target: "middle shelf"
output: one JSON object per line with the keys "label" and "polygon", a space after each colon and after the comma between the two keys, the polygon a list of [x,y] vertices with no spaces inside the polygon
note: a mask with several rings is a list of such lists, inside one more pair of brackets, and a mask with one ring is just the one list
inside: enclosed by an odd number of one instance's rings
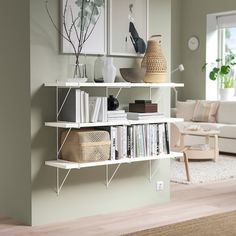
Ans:
{"label": "middle shelf", "polygon": [[93,127],[112,126],[127,125],[127,126],[131,125],[144,124],[165,123],[163,122],[170,123],[181,122],[184,120],[181,118],[160,118],[156,119],[140,120],[125,120],[109,122],[104,122],[86,123],[68,122],[61,121],[55,122],[45,122],[45,126],[49,127],[64,128],[78,128]]}

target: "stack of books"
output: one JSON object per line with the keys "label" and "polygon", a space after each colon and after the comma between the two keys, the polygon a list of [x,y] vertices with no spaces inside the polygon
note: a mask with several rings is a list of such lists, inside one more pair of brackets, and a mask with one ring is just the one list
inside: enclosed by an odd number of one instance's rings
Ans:
{"label": "stack of books", "polygon": [[127,120],[127,113],[125,113],[125,110],[116,110],[114,111],[108,111],[107,116],[107,120],[111,122],[114,121],[120,121]]}
{"label": "stack of books", "polygon": [[153,119],[164,118],[164,113],[159,112],[145,113],[144,113],[128,112],[127,114],[127,118],[130,120],[143,120],[150,119],[148,120]]}
{"label": "stack of books", "polygon": [[85,123],[89,122],[90,118],[89,109],[89,94],[85,92],[78,89],[73,89],[70,91],[67,89],[60,89],[59,92],[59,97],[58,108],[60,111],[58,119],[60,121],[67,121],[72,122]]}
{"label": "stack of books", "polygon": [[67,89],[59,89],[59,100],[58,107],[60,111],[58,119],[60,121],[64,121],[81,123],[98,122],[107,122],[107,97],[90,97],[88,93],[79,89],[71,89],[70,91]]}
{"label": "stack of books", "polygon": [[107,122],[107,97],[89,97],[89,106],[90,122],[94,123],[97,122]]}

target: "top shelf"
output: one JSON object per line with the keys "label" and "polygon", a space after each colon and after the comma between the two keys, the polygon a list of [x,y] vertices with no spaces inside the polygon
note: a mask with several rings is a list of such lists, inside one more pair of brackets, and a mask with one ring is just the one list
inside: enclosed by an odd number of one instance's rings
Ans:
{"label": "top shelf", "polygon": [[44,86],[49,87],[70,87],[75,88],[88,87],[115,88],[161,88],[165,87],[168,88],[180,87],[184,87],[184,84],[182,83],[132,83],[126,82],[106,83],[87,83],[71,82],[61,81],[58,81],[54,82],[49,82],[44,84]]}

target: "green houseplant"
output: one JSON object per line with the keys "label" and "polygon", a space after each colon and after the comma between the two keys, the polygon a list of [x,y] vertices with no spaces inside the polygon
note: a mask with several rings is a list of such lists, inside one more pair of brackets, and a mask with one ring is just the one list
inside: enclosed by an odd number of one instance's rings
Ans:
{"label": "green houseplant", "polygon": [[[220,85],[220,89],[221,99],[227,100],[229,97],[234,95],[234,83],[235,79],[233,71],[233,69],[236,64],[236,56],[231,50],[227,55],[226,53],[225,59],[217,58],[214,63],[212,68],[209,73],[209,79],[213,80],[214,81],[218,79],[219,79]],[[205,70],[208,63],[205,63],[202,69]]]}

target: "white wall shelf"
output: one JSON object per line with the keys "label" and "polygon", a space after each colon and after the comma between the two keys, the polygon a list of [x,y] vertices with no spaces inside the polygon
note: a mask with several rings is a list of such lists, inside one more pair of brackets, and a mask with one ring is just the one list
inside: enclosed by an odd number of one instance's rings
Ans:
{"label": "white wall shelf", "polygon": [[89,123],[85,123],[67,122],[60,121],[56,122],[45,122],[45,126],[49,127],[64,128],[78,128],[93,127],[112,126],[127,125],[127,126],[131,125],[144,124],[165,123],[164,122],[170,123],[181,122],[184,120],[181,118],[157,118],[159,119],[141,120],[126,120],[111,122],[103,122]]}
{"label": "white wall shelf", "polygon": [[107,83],[87,83],[71,82],[57,81],[55,82],[48,82],[44,84],[44,86],[49,87],[74,88],[90,87],[95,88],[95,87],[108,88],[163,88],[167,87],[166,88],[185,87],[183,83],[131,83],[127,82]]}
{"label": "white wall shelf", "polygon": [[[125,158],[118,160],[109,160],[97,162],[78,163],[74,162],[66,161],[60,159],[48,161],[45,161],[45,165],[48,166],[53,167],[58,169],[56,170],[62,169],[67,170],[67,172],[61,183],[59,183],[59,177],[58,175],[57,182],[57,194],[59,195],[60,192],[69,174],[72,169],[79,169],[92,167],[105,166],[106,168],[106,187],[109,187],[109,185],[113,179],[118,170],[122,163],[123,164],[132,164],[130,163],[149,161],[149,181],[151,182],[153,177],[156,173],[157,171],[156,170],[152,171],[152,161],[158,160],[162,160],[179,157],[181,157],[184,155],[181,153],[176,152],[172,152],[169,154],[163,154],[165,153],[155,156],[140,157],[132,158]],[[109,176],[109,166],[111,165],[117,165],[115,169],[114,171],[113,169],[111,176]]]}
{"label": "white wall shelf", "polygon": [[[157,170],[153,171],[152,165],[152,161],[161,160],[177,157],[181,157],[182,153],[171,152],[170,154],[161,154],[157,156],[153,156],[132,158],[125,158],[118,160],[111,160],[96,162],[78,163],[61,160],[59,157],[63,146],[64,145],[69,134],[73,128],[77,129],[81,128],[90,127],[119,126],[126,126],[142,124],[169,123],[181,122],[184,119],[176,118],[171,118],[161,117],[156,119],[136,120],[125,120],[109,122],[83,123],[69,122],[61,121],[49,122],[45,122],[45,126],[49,127],[53,127],[57,129],[57,156],[56,160],[46,161],[44,165],[56,168],[57,172],[57,182],[56,191],[58,196],[69,174],[72,169],[79,169],[84,168],[101,166],[105,166],[106,170],[106,186],[108,187],[118,170],[121,165],[126,163],[130,163],[148,161],[149,163],[149,180],[151,181]],[[106,88],[106,97],[109,95],[108,90],[113,88],[117,88],[118,90],[116,97],[117,98],[123,88],[149,88],[149,97],[152,101],[152,89],[169,88],[184,87],[184,83],[130,83],[126,82],[114,83],[82,83],[71,81],[72,82],[60,81],[50,82],[44,84],[45,87],[52,87],[56,88],[56,102],[57,118],[71,90],[77,88]],[[59,88],[68,88],[68,91],[60,108],[58,106],[58,94]],[[65,138],[59,148],[59,128],[63,128],[68,129],[67,133]],[[67,171],[65,176],[61,179],[58,172],[62,169]],[[111,167],[111,175],[109,175],[109,166],[116,165],[115,169]]]}
{"label": "white wall shelf", "polygon": [[173,158],[177,157],[181,157],[184,155],[181,153],[176,152],[172,152],[169,154],[161,154],[157,156],[140,157],[132,158],[125,158],[118,160],[110,160],[95,162],[79,163],[61,160],[60,159],[56,160],[47,161],[46,160],[45,165],[57,168],[64,169],[78,169],[91,167],[102,166],[120,164],[130,163],[139,162],[153,160],[160,160]]}

